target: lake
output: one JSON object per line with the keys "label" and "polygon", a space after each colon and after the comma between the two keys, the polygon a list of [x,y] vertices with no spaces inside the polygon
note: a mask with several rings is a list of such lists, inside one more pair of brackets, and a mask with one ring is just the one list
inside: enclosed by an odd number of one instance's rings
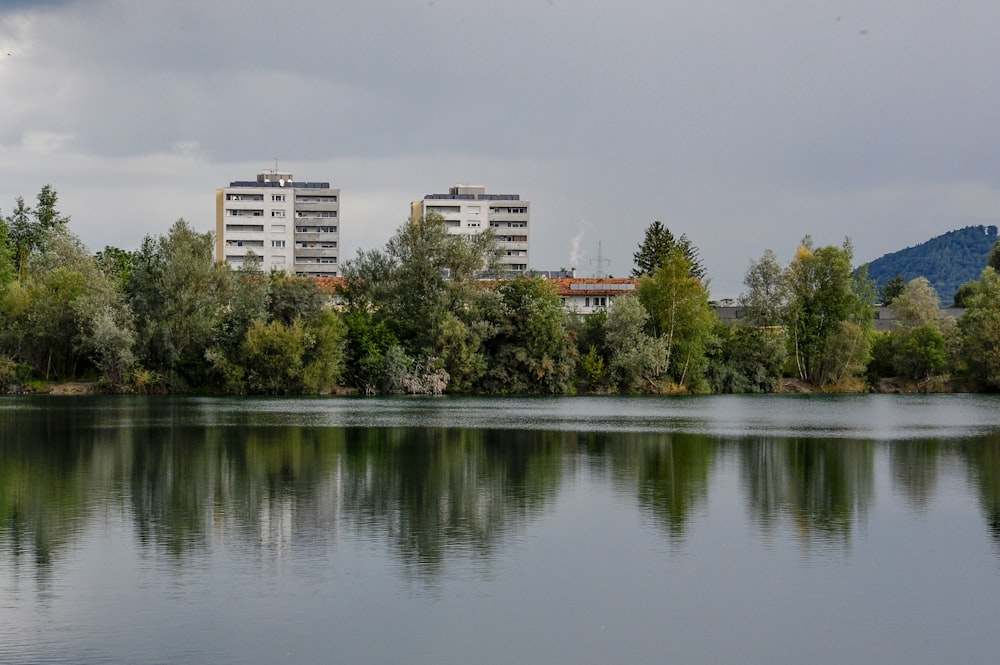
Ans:
{"label": "lake", "polygon": [[690,396],[684,397],[277,399],[173,397],[0,397],[0,663],[904,663],[996,663],[1000,647],[1000,397],[970,395]]}

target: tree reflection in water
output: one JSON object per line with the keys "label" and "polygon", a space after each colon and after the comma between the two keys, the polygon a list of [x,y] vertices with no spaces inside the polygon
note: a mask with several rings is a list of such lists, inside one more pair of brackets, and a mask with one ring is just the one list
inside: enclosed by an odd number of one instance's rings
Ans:
{"label": "tree reflection in water", "polygon": [[29,560],[42,575],[96,517],[116,512],[133,527],[140,547],[178,560],[234,543],[253,555],[278,558],[295,546],[334,547],[341,530],[386,547],[413,577],[435,578],[451,557],[484,559],[558,504],[561,489],[580,469],[611,479],[620,495],[634,497],[636,506],[673,541],[682,542],[693,521],[705,510],[720,459],[732,459],[737,464],[742,496],[754,526],[765,538],[783,524],[791,525],[804,549],[816,545],[849,547],[856,524],[866,521],[874,499],[876,450],[885,445],[893,487],[917,513],[934,500],[942,468],[961,466],[978,495],[990,533],[1000,548],[1000,441],[995,437],[946,442],[923,440],[883,443],[843,439],[781,438],[721,439],[697,434],[415,427],[334,427],[297,424],[294,417],[247,418],[246,424],[220,426],[188,401],[147,399],[26,401],[29,408],[0,408],[0,547],[16,565]]}

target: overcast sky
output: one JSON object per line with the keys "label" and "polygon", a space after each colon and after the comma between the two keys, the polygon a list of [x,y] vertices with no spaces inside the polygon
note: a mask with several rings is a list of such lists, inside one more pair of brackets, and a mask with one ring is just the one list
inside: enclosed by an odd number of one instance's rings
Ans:
{"label": "overcast sky", "polygon": [[[409,202],[459,183],[482,184],[492,193],[517,193],[531,202],[531,267],[626,276],[645,228],[656,219],[700,248],[716,299],[738,294],[748,262],[770,247],[786,262],[805,233],[819,244],[839,244],[849,235],[860,263],[969,224],[996,224],[1000,218],[1000,4],[994,0],[732,1],[464,0],[262,1],[256,0],[0,0],[0,210],[8,215],[18,194],[32,201],[43,183],[54,184],[74,230],[93,252],[110,245],[134,250],[146,234],[161,234],[181,216],[200,230],[214,230],[214,190],[275,166],[301,180],[328,181],[342,190],[342,245],[347,259],[359,248],[381,247],[408,215]],[[609,264],[598,266],[598,247]]]}

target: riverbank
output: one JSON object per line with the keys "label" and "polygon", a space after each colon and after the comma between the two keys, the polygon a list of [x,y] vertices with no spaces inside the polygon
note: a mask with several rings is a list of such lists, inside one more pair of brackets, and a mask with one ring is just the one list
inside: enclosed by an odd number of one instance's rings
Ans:
{"label": "riverbank", "polygon": [[[873,384],[855,380],[820,387],[797,378],[783,378],[774,393],[781,394],[861,394],[865,393],[886,394],[897,394],[970,393],[983,392],[966,382],[936,378],[919,381],[897,378],[884,378]],[[22,387],[19,394],[42,394],[67,396],[101,394],[105,392],[97,382],[74,381],[58,383],[34,384]],[[327,394],[335,396],[351,396],[359,394],[356,389],[341,386]],[[598,393],[580,392],[581,396],[586,395],[591,396]]]}

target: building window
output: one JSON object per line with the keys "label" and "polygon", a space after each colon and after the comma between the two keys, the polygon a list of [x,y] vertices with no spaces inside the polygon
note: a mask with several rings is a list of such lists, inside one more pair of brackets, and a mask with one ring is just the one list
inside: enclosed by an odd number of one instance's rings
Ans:
{"label": "building window", "polygon": [[271,224],[271,233],[284,233],[286,228],[284,224]]}
{"label": "building window", "polygon": [[275,255],[271,257],[271,263],[276,265],[279,264],[285,264],[285,255]]}
{"label": "building window", "polygon": [[472,228],[476,228],[480,227],[480,221],[478,220],[468,220],[467,223],[468,227]]}
{"label": "building window", "polygon": [[333,203],[337,202],[337,195],[296,195],[295,201],[301,203]]}
{"label": "building window", "polygon": [[278,202],[282,202],[285,201],[285,195],[283,194],[276,194],[272,195],[272,201]]}
{"label": "building window", "polygon": [[272,240],[271,244],[272,248],[281,248],[285,247],[285,240]]}
{"label": "building window", "polygon": [[475,206],[467,206],[467,209],[466,209],[469,214],[479,214],[481,209],[481,207],[477,205]]}
{"label": "building window", "polygon": [[337,211],[296,211],[296,217],[301,218],[333,218],[337,217]]}
{"label": "building window", "polygon": [[272,210],[271,212],[271,216],[274,217],[285,217],[285,210],[279,209],[277,210]]}

